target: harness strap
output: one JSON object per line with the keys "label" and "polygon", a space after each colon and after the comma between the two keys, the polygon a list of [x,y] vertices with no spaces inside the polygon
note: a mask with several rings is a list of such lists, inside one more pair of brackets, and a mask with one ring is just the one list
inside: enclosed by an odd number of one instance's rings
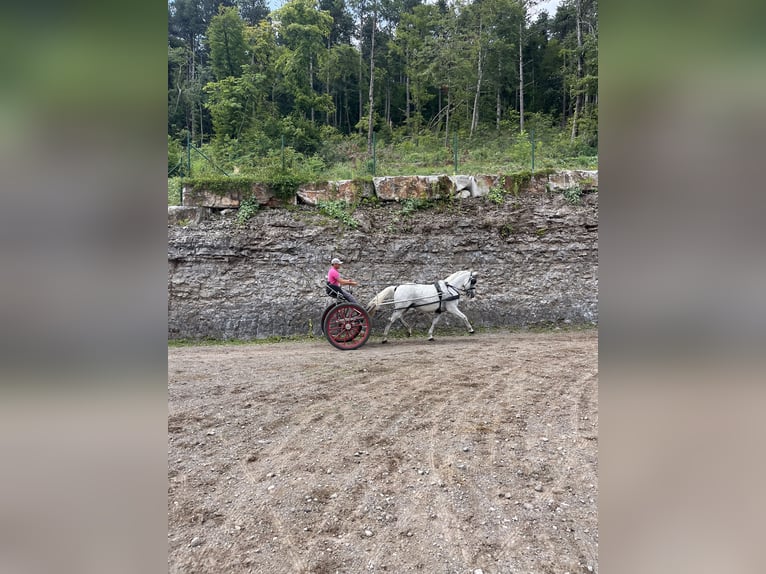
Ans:
{"label": "harness strap", "polygon": [[443,302],[443,294],[440,285],[438,281],[434,283],[434,285],[437,291],[437,293],[439,300],[439,306],[435,312],[436,314],[440,314],[442,312]]}
{"label": "harness strap", "polygon": [[458,299],[460,298],[459,290],[450,284],[445,283],[445,284],[450,295],[451,296],[444,300],[447,301]]}

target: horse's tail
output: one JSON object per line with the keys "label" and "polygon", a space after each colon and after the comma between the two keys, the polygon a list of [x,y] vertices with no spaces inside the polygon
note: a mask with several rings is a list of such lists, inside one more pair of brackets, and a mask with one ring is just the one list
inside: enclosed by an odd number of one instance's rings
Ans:
{"label": "horse's tail", "polygon": [[396,286],[392,285],[387,287],[376,295],[367,305],[366,309],[370,317],[374,316],[379,306],[383,304],[388,300],[393,298],[394,293]]}

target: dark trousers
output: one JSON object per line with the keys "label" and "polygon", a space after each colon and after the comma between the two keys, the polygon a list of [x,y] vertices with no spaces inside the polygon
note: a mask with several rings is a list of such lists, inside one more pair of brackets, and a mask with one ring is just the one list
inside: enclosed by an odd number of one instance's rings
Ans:
{"label": "dark trousers", "polygon": [[348,291],[342,288],[341,287],[340,291],[343,296],[350,302],[353,303],[358,304],[358,302],[354,296]]}

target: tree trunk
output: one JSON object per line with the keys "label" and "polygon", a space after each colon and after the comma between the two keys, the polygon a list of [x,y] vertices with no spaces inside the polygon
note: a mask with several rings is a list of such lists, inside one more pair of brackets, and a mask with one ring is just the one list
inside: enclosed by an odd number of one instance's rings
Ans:
{"label": "tree trunk", "polygon": [[[362,131],[361,124],[361,120],[363,116],[363,93],[362,89],[363,75],[363,62],[361,46],[360,45],[359,54],[359,73],[358,90],[359,94],[358,99],[358,132],[361,136]],[[360,18],[360,37],[362,28],[361,21],[361,15]]]}
{"label": "tree trunk", "polygon": [[522,38],[523,28],[523,21],[519,27],[520,31],[519,36],[519,102],[520,124],[520,132],[524,132],[524,86],[523,63]]}
{"label": "tree trunk", "polygon": [[582,52],[581,14],[581,0],[576,0],[575,4],[576,12],[577,54],[577,71],[575,83],[575,98],[571,137],[571,141],[574,141],[577,136],[578,131],[577,126],[580,115],[582,103],[582,96],[580,83],[582,78],[583,61]]}
{"label": "tree trunk", "polygon": [[368,97],[369,103],[368,128],[368,153],[372,154],[372,140],[374,124],[374,63],[375,41],[375,31],[377,23],[377,6],[376,6],[373,13],[373,18],[371,36],[370,69],[370,74],[369,93]]}
{"label": "tree trunk", "polygon": [[477,79],[477,83],[470,126],[469,139],[471,138],[478,125],[478,111],[480,94],[483,71],[482,60],[482,49],[481,45],[482,37],[482,22],[480,17],[479,23],[478,48]]}
{"label": "tree trunk", "polygon": [[409,133],[412,134],[412,127],[410,121],[410,76],[406,74],[405,83],[406,96],[405,119],[405,123],[408,127]]}
{"label": "tree trunk", "polygon": [[437,136],[441,132],[442,122],[442,112],[443,108],[442,95],[442,90],[443,89],[439,88],[438,93],[438,97],[437,120],[438,118],[437,125]]}
{"label": "tree trunk", "polygon": [[500,90],[499,86],[496,90],[496,130],[499,131],[501,126],[502,111],[501,104]]}
{"label": "tree trunk", "polygon": [[567,100],[566,77],[566,54],[564,54],[562,58],[563,59],[562,70],[562,115],[561,119],[560,126],[562,130],[566,127],[567,115]]}
{"label": "tree trunk", "polygon": [[[333,93],[332,101],[334,106],[332,124],[331,124],[329,110],[326,111],[326,118],[325,122],[327,125],[333,125],[337,130],[337,122],[339,103],[339,98]],[[330,65],[326,66],[327,70],[325,88],[325,94],[328,95],[330,94]],[[327,49],[329,55],[331,47],[330,41],[328,36],[327,45]]]}
{"label": "tree trunk", "polygon": [[445,147],[449,147],[449,132],[450,128],[449,124],[450,120],[450,115],[452,90],[448,87],[448,93],[446,110],[445,129]]}
{"label": "tree trunk", "polygon": [[200,111],[199,117],[200,121],[200,137],[199,144],[200,142],[200,147],[203,145],[204,141],[204,123],[203,125],[204,117],[204,112],[203,103],[201,102],[199,103]]}
{"label": "tree trunk", "polygon": [[[313,71],[313,57],[309,54],[309,70],[310,90],[313,97],[314,92]],[[315,110],[312,104],[310,111],[310,116],[311,124],[314,125],[315,121]]]}

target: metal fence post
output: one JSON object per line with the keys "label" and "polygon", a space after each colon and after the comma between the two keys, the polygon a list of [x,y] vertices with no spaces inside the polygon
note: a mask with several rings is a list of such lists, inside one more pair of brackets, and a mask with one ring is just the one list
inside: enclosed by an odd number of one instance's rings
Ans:
{"label": "metal fence post", "polygon": [[454,175],[457,175],[458,171],[458,139],[457,132],[454,133],[453,140],[454,165]]}
{"label": "metal fence post", "polygon": [[372,137],[372,149],[373,153],[372,164],[372,176],[375,177],[376,175],[376,136],[375,132],[373,132]]}
{"label": "metal fence post", "polygon": [[535,152],[536,143],[535,140],[535,132],[534,128],[531,128],[530,131],[531,153],[531,170],[534,174]]}

